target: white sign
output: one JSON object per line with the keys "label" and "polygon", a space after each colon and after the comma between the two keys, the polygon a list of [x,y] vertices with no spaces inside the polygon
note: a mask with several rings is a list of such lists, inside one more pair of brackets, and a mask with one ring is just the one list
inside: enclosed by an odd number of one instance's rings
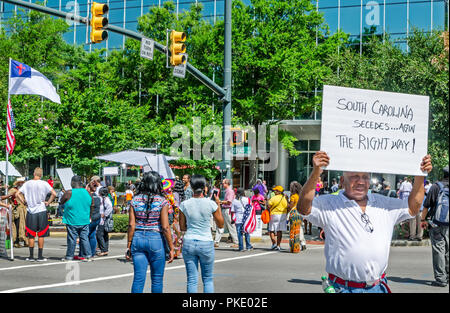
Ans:
{"label": "white sign", "polygon": [[429,104],[429,97],[389,92],[330,86],[324,85],[323,94],[321,136],[321,150],[326,152],[331,159],[327,170],[335,170],[423,176],[427,174],[419,170],[422,159],[427,153]]}
{"label": "white sign", "polygon": [[8,258],[7,247],[6,249],[7,233],[7,229],[9,229],[8,215],[7,214],[8,210],[6,208],[0,207],[0,257],[3,257]]}
{"label": "white sign", "polygon": [[262,228],[263,224],[261,219],[261,215],[256,215],[256,225],[255,229],[250,235],[251,238],[262,238]]}
{"label": "white sign", "polygon": [[74,175],[74,174],[71,168],[59,168],[61,169],[56,169],[57,175],[58,175],[65,191],[70,190],[72,189],[71,184],[71,180]]}
{"label": "white sign", "polygon": [[151,60],[153,60],[154,42],[154,41],[148,38],[143,37],[141,41],[140,54],[141,57]]}
{"label": "white sign", "polygon": [[103,176],[118,176],[119,174],[119,168],[117,167],[104,167],[103,170]]}
{"label": "white sign", "polygon": [[186,67],[188,56],[187,54],[184,54],[186,58],[186,62],[174,67],[173,72],[173,76],[181,78],[185,78],[186,68]]}

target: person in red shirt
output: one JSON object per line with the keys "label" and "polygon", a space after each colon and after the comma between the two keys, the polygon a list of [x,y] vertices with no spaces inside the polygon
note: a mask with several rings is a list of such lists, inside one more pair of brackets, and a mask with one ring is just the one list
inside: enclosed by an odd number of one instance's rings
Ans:
{"label": "person in red shirt", "polygon": [[51,175],[47,181],[52,188],[53,188],[54,182],[53,178],[52,177]]}

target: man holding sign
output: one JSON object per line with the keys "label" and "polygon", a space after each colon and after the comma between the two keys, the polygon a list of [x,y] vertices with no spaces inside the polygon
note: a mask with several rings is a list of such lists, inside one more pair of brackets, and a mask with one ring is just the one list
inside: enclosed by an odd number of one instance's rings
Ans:
{"label": "man holding sign", "polygon": [[[370,183],[370,173],[345,171],[342,182],[344,190],[337,195],[323,195],[315,198],[315,191],[316,183],[322,172],[322,168],[329,166],[330,158],[326,152],[320,151],[313,156],[313,170],[301,193],[297,207],[301,215],[309,221],[323,229],[325,234],[325,248],[326,270],[329,274],[329,279],[338,292],[351,293],[390,293],[385,274],[388,262],[390,246],[394,225],[414,217],[419,213],[424,197],[424,176],[415,176],[413,188],[408,199],[398,199],[375,194],[368,194]],[[429,173],[432,169],[431,158],[428,154],[422,160],[420,167],[421,171]]]}

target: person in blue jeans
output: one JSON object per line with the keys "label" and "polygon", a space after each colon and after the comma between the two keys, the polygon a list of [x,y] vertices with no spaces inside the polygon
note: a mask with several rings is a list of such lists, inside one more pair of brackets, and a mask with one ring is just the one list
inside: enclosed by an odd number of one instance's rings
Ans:
{"label": "person in blue jeans", "polygon": [[66,255],[63,260],[73,260],[76,247],[76,241],[78,237],[80,240],[80,252],[81,260],[86,261],[90,261],[91,255],[91,250],[88,237],[89,233],[90,216],[94,206],[93,200],[88,191],[82,186],[81,177],[76,175],[72,177],[71,183],[72,189],[65,192],[60,202],[64,204],[65,208],[62,222],[66,224],[67,232],[67,246]]}
{"label": "person in blue jeans", "polygon": [[220,207],[220,200],[216,195],[215,202],[205,197],[207,184],[204,176],[195,174],[191,178],[190,184],[194,192],[193,197],[180,203],[180,227],[182,231],[186,231],[183,241],[183,249],[182,253],[186,269],[187,279],[187,293],[198,293],[198,266],[200,263],[204,293],[214,293],[213,273],[215,252],[214,247],[214,243],[211,232],[211,215],[219,228],[223,228],[224,222]]}
{"label": "person in blue jeans", "polygon": [[[245,205],[250,203],[249,198],[244,196],[245,192],[243,188],[238,188],[236,194],[236,198],[232,201],[231,212],[234,214],[236,221],[235,221],[238,240],[239,250],[241,252],[253,250],[253,246],[251,245],[250,238],[250,234],[244,232],[244,220]],[[244,248],[243,239],[243,235],[245,237],[245,241],[246,251]]]}
{"label": "person in blue jeans", "polygon": [[137,191],[131,202],[129,216],[128,239],[126,257],[128,260],[133,259],[134,275],[131,291],[133,293],[142,293],[144,289],[146,278],[146,274],[149,264],[151,272],[151,293],[162,293],[163,289],[163,280],[166,258],[166,243],[169,249],[168,258],[168,264],[172,262],[174,258],[174,250],[169,223],[168,213],[169,205],[163,194],[163,185],[159,174],[154,171],[145,173],[141,181],[137,187]]}

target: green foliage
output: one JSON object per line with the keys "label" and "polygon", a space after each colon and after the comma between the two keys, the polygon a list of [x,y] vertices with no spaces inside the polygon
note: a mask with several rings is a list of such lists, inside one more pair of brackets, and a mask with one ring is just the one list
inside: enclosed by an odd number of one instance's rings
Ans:
{"label": "green foliage", "polygon": [[444,53],[444,41],[440,32],[424,33],[415,30],[408,39],[409,52],[404,52],[388,38],[383,44],[381,39],[375,36],[371,37],[364,46],[362,55],[350,48],[342,48],[339,54],[330,55],[327,62],[334,71],[326,78],[325,83],[332,85],[405,93],[409,94],[426,95],[430,97],[429,138],[428,150],[432,157],[434,169],[430,175],[430,179],[435,180],[441,176],[442,168],[449,163],[449,134],[448,130],[449,120],[448,110],[449,94],[448,49],[446,56],[446,67],[438,67],[433,60],[441,58]]}
{"label": "green foliage", "polygon": [[112,232],[117,233],[121,233],[126,232],[128,231],[129,217],[127,214],[113,214],[114,227]]}

